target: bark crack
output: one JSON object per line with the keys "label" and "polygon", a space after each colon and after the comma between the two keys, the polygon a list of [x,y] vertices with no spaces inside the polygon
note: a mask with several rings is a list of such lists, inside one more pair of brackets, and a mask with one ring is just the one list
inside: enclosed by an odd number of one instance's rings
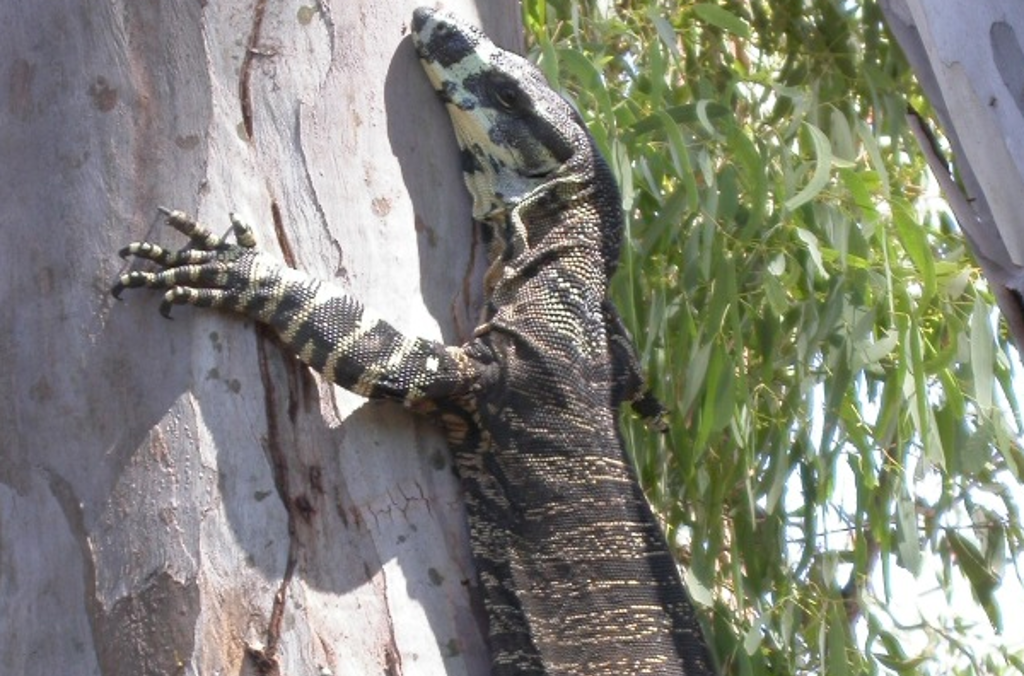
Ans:
{"label": "bark crack", "polygon": [[262,25],[266,10],[267,0],[257,0],[254,9],[252,27],[247,42],[240,71],[239,94],[243,124],[248,138],[252,141],[253,135],[252,103],[251,96],[251,76],[253,59],[259,53],[257,47],[259,43]]}
{"label": "bark crack", "polygon": [[289,267],[296,268],[296,258],[285,229],[279,205],[276,200],[272,199],[270,206],[274,231],[284,260]]}
{"label": "bark crack", "polygon": [[[461,285],[461,297],[453,298],[450,308],[451,317],[455,326],[456,335],[461,342],[465,342],[471,339],[476,325],[484,321],[482,315],[474,318],[473,297],[472,291],[477,252],[480,237],[478,224],[474,222],[471,231],[471,240],[469,248],[469,257],[463,273]],[[461,312],[457,305],[461,299]],[[469,327],[464,324],[464,320],[470,322]],[[473,323],[475,318],[476,324]]]}
{"label": "bark crack", "polygon": [[276,490],[286,510],[289,542],[285,570],[273,600],[264,644],[246,646],[246,653],[253,661],[258,672],[265,676],[280,676],[280,667],[277,657],[288,590],[297,566],[299,542],[296,536],[296,502],[291,497],[288,482],[288,458],[282,443],[279,416],[278,394],[269,367],[267,346],[272,340],[266,328],[259,326],[257,340],[257,348],[260,374],[264,392],[265,411],[267,423],[267,450],[271,460]]}
{"label": "bark crack", "polygon": [[384,600],[384,609],[386,622],[388,633],[388,640],[384,648],[385,669],[384,672],[385,676],[401,676],[403,672],[401,658],[397,645],[394,623],[389,604],[387,603],[388,597],[388,587],[387,574],[382,566],[379,572],[381,583],[381,589]]}

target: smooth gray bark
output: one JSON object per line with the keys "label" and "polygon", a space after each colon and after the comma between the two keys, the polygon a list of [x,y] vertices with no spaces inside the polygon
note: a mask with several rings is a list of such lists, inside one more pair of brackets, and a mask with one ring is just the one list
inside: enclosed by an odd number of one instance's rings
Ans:
{"label": "smooth gray bark", "polygon": [[913,0],[881,0],[880,4],[890,28],[907,57],[925,93],[940,118],[942,131],[952,146],[959,187],[942,160],[923,142],[925,151],[965,235],[990,284],[1019,350],[1024,350],[1024,215],[1020,205],[1024,189],[1024,9],[1020,0],[991,0],[984,2]]}
{"label": "smooth gray bark", "polygon": [[[0,669],[10,674],[255,674],[259,656],[283,674],[486,674],[485,650],[470,594],[473,582],[460,497],[445,444],[432,426],[391,404],[368,403],[313,376],[246,321],[179,307],[171,323],[157,315],[158,295],[140,290],[114,302],[107,289],[124,266],[114,253],[132,239],[182,243],[156,216],[157,204],[183,209],[226,231],[230,210],[252,223],[262,244],[317,275],[336,278],[358,298],[407,332],[458,342],[471,327],[471,227],[453,133],[417,63],[406,31],[414,4],[334,1],[319,4],[43,0],[0,3],[0,314]],[[502,3],[480,17],[486,30],[507,47],[522,41],[516,3]],[[445,3],[470,18],[478,16],[469,0]]]}

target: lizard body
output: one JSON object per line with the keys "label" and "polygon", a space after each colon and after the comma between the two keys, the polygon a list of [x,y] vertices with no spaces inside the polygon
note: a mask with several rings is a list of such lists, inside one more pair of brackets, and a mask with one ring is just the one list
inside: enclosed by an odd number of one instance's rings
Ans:
{"label": "lizard body", "polygon": [[135,286],[165,289],[164,314],[176,303],[218,308],[250,317],[271,327],[299,358],[341,386],[368,397],[396,399],[435,416],[445,430],[465,496],[474,559],[488,619],[488,636],[494,674],[577,674],[581,675],[670,674],[701,676],[714,673],[709,652],[663,534],[641,490],[617,428],[618,408],[628,401],[644,415],[658,416],[661,407],[644,387],[632,341],[608,296],[608,283],[617,263],[623,224],[619,191],[611,173],[579,116],[526,59],[496,47],[483,33],[448,15],[419,8],[412,19],[413,41],[427,75],[447,106],[462,151],[464,175],[488,249],[485,318],[470,342],[458,347],[406,336],[371,315],[339,288],[288,267],[257,248],[248,228],[232,217],[237,244],[216,237],[181,212],[167,212],[168,223],[191,238],[191,247],[174,252],[147,242],[135,242],[120,252],[156,262],[162,270],[126,272],[114,286],[114,294]]}

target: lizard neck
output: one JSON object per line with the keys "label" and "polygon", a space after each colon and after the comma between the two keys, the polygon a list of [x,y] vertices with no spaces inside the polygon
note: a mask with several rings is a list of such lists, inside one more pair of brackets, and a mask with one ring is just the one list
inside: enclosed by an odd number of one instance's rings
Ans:
{"label": "lizard neck", "polygon": [[623,228],[620,194],[610,169],[593,146],[589,152],[580,154],[587,162],[580,163],[575,159],[561,168],[557,173],[517,202],[492,211],[481,223],[483,230],[489,265],[485,280],[485,297],[494,302],[509,297],[508,290],[499,287],[520,286],[524,280],[535,276],[545,267],[552,265],[576,271],[591,290],[598,289],[606,292],[609,281],[617,266]]}

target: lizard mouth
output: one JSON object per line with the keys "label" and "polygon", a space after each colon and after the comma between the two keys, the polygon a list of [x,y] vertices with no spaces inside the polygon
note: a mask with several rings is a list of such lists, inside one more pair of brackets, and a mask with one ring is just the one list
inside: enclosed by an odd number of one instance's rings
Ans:
{"label": "lizard mouth", "polygon": [[430,8],[421,6],[415,9],[413,13],[412,30],[415,33],[419,33],[429,18],[436,11]]}
{"label": "lizard mouth", "polygon": [[420,37],[424,27],[429,19],[437,11],[427,7],[419,7],[414,10],[411,27],[413,36],[413,40],[417,42],[417,48],[420,41],[416,39]]}
{"label": "lizard mouth", "polygon": [[558,169],[560,165],[552,165],[538,168],[530,171],[518,170],[516,171],[521,177],[529,179],[536,179],[547,178]]}

